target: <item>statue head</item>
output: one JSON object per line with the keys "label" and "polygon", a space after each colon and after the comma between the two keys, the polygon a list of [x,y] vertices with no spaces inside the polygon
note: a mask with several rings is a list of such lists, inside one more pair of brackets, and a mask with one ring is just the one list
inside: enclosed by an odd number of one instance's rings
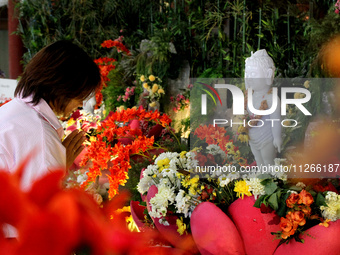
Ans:
{"label": "statue head", "polygon": [[246,89],[250,87],[254,89],[261,89],[272,84],[274,78],[275,66],[273,61],[271,57],[267,53],[265,49],[263,49],[255,52],[255,53],[251,52],[251,56],[246,59],[245,64],[245,77]]}

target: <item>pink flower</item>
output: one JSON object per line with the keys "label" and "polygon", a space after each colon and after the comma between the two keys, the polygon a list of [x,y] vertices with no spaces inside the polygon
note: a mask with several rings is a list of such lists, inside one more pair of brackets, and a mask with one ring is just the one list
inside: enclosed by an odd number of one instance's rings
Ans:
{"label": "pink flower", "polygon": [[125,96],[128,97],[129,97],[129,92],[125,92]]}
{"label": "pink flower", "polygon": [[335,12],[337,14],[339,14],[339,9],[336,9]]}
{"label": "pink flower", "polygon": [[127,87],[126,90],[126,92],[130,92],[130,87]]}
{"label": "pink flower", "polygon": [[81,128],[83,130],[86,132],[88,132],[91,128],[93,129],[97,128],[97,123],[93,122],[93,123],[88,122],[84,122]]}
{"label": "pink flower", "polygon": [[189,89],[193,88],[193,84],[189,84],[187,88]]}

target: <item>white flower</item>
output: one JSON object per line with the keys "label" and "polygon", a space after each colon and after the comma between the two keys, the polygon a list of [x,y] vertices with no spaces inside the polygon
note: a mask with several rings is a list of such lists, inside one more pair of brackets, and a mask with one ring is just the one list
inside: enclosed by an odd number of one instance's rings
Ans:
{"label": "white flower", "polygon": [[152,210],[149,214],[153,217],[158,218],[165,217],[167,212],[167,208],[169,204],[170,201],[171,205],[173,203],[175,199],[175,195],[174,190],[163,183],[158,187],[158,192],[154,197],[150,199],[150,203],[152,208]]}
{"label": "white flower", "polygon": [[262,180],[258,178],[250,178],[246,180],[245,180],[247,185],[249,186],[249,190],[254,196],[256,200],[258,196],[260,196],[266,194],[265,191],[264,187],[261,183]]}
{"label": "white flower", "polygon": [[182,213],[187,217],[189,216],[190,208],[190,203],[187,203],[190,201],[190,197],[189,195],[185,193],[185,191],[181,189],[178,193],[175,199],[176,203],[175,205],[177,209],[177,213]]}
{"label": "white flower", "polygon": [[228,177],[224,174],[222,175],[218,178],[219,184],[219,186],[224,187],[228,185],[232,180],[232,179]]}
{"label": "white flower", "polygon": [[326,197],[325,196],[327,206],[320,206],[320,210],[322,211],[322,216],[326,219],[328,219],[332,221],[336,221],[336,220],[340,219],[340,195],[339,195],[334,192],[328,191]]}
{"label": "white flower", "polygon": [[283,163],[287,161],[286,159],[276,158],[274,160],[274,164],[277,166],[279,166],[283,164]]}
{"label": "white flower", "polygon": [[163,152],[165,153],[161,153],[155,160],[154,164],[157,165],[157,163],[160,159],[161,160],[168,158],[171,162],[171,158],[172,159],[179,156],[179,154],[175,152]]}
{"label": "white flower", "polygon": [[298,187],[301,187],[302,189],[306,187],[306,186],[303,182],[299,182],[295,185]]}
{"label": "white flower", "polygon": [[146,176],[142,178],[139,182],[137,186],[137,190],[142,194],[146,193],[151,186],[153,185],[153,181],[152,177],[148,176]]}
{"label": "white flower", "polygon": [[88,176],[87,176],[86,172],[82,174],[79,174],[77,177],[77,183],[81,184],[80,185],[87,180]]}
{"label": "white flower", "polygon": [[192,170],[196,169],[196,165],[197,166],[199,165],[198,160],[195,159],[195,153],[191,152],[188,152],[186,155],[187,158],[186,169],[191,170]]}
{"label": "white flower", "polygon": [[169,226],[169,223],[166,219],[162,218],[160,220],[159,218],[159,223],[165,226]]}

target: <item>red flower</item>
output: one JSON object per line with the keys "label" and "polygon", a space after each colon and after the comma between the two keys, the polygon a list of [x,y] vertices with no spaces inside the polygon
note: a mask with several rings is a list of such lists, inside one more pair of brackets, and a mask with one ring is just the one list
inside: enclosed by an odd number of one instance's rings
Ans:
{"label": "red flower", "polygon": [[200,166],[204,166],[206,164],[207,160],[206,156],[205,156],[202,154],[198,152],[196,155],[196,159],[198,160]]}
{"label": "red flower", "polygon": [[313,188],[316,192],[320,192],[331,191],[336,193],[339,194],[338,190],[337,190],[331,182],[328,182],[326,186],[323,186],[323,185],[319,183],[314,185]]}

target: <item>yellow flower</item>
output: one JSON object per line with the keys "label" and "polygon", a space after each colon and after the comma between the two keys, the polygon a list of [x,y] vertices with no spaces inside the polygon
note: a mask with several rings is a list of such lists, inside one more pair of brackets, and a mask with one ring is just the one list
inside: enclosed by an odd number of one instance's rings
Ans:
{"label": "yellow flower", "polygon": [[180,154],[180,158],[185,158],[185,156],[187,152],[186,151],[182,151]]}
{"label": "yellow flower", "polygon": [[154,75],[150,75],[149,78],[149,79],[151,82],[155,81],[155,76]]}
{"label": "yellow flower", "polygon": [[232,150],[233,151],[234,150],[234,146],[233,142],[228,142],[225,147],[226,147],[227,151],[231,151]]}
{"label": "yellow flower", "polygon": [[131,212],[130,207],[131,206],[125,206],[122,208],[120,208],[116,210],[116,213],[129,212]]}
{"label": "yellow flower", "polygon": [[238,159],[238,163],[241,165],[245,165],[247,163],[246,159],[242,158],[244,157],[239,157]]}
{"label": "yellow flower", "polygon": [[95,142],[97,140],[95,136],[91,136],[90,138],[90,142]]}
{"label": "yellow flower", "polygon": [[158,93],[161,94],[165,94],[164,90],[162,88],[158,90]]}
{"label": "yellow flower", "polygon": [[67,125],[68,126],[72,126],[75,122],[76,121],[72,118],[68,120]]}
{"label": "yellow flower", "polygon": [[180,217],[180,219],[177,219],[176,222],[177,228],[178,226],[177,232],[181,235],[183,235],[186,231],[186,225],[183,221],[183,217]]}
{"label": "yellow flower", "polygon": [[238,142],[239,141],[243,143],[248,143],[249,139],[249,136],[246,134],[239,134],[238,138]]}
{"label": "yellow flower", "polygon": [[248,128],[244,127],[245,126],[240,125],[237,131],[239,133],[238,138],[239,141],[243,143],[248,143],[249,139],[248,132],[249,132]]}
{"label": "yellow flower", "polygon": [[244,196],[245,195],[250,196],[252,195],[250,191],[249,192],[249,187],[246,182],[247,181],[241,180],[240,181],[236,181],[234,189],[234,193],[235,192],[237,193],[237,197],[242,197],[243,200]]}
{"label": "yellow flower", "polygon": [[154,93],[157,92],[158,88],[158,85],[156,84],[154,84],[152,88],[152,92]]}
{"label": "yellow flower", "polygon": [[132,217],[132,215],[131,215],[127,217],[126,216],[126,220],[127,226],[131,233],[132,232],[140,232],[138,227],[134,221]]}
{"label": "yellow flower", "polygon": [[166,158],[165,158],[161,160],[160,159],[157,163],[158,168],[159,166],[159,171],[160,173],[163,169],[168,168],[170,167],[169,162],[170,164],[170,159]]}
{"label": "yellow flower", "polygon": [[143,74],[140,78],[140,79],[143,83],[145,80],[145,76]]}
{"label": "yellow flower", "polygon": [[153,102],[148,105],[151,107],[155,107],[156,106],[156,102]]}
{"label": "yellow flower", "polygon": [[148,83],[143,83],[143,87],[146,89],[149,89]]}
{"label": "yellow flower", "polygon": [[308,89],[310,86],[310,81],[308,80],[307,79],[304,83],[304,87]]}
{"label": "yellow flower", "polygon": [[305,94],[297,92],[295,93],[294,94],[294,99],[300,99],[305,97]]}
{"label": "yellow flower", "polygon": [[191,195],[196,195],[199,190],[198,184],[199,180],[199,176],[198,175],[194,176],[196,177],[190,178],[190,175],[187,175],[181,182],[181,183],[185,188],[189,188],[189,193],[193,194]]}
{"label": "yellow flower", "polygon": [[119,106],[117,109],[117,111],[120,112],[123,110],[125,110],[125,106],[123,105]]}

